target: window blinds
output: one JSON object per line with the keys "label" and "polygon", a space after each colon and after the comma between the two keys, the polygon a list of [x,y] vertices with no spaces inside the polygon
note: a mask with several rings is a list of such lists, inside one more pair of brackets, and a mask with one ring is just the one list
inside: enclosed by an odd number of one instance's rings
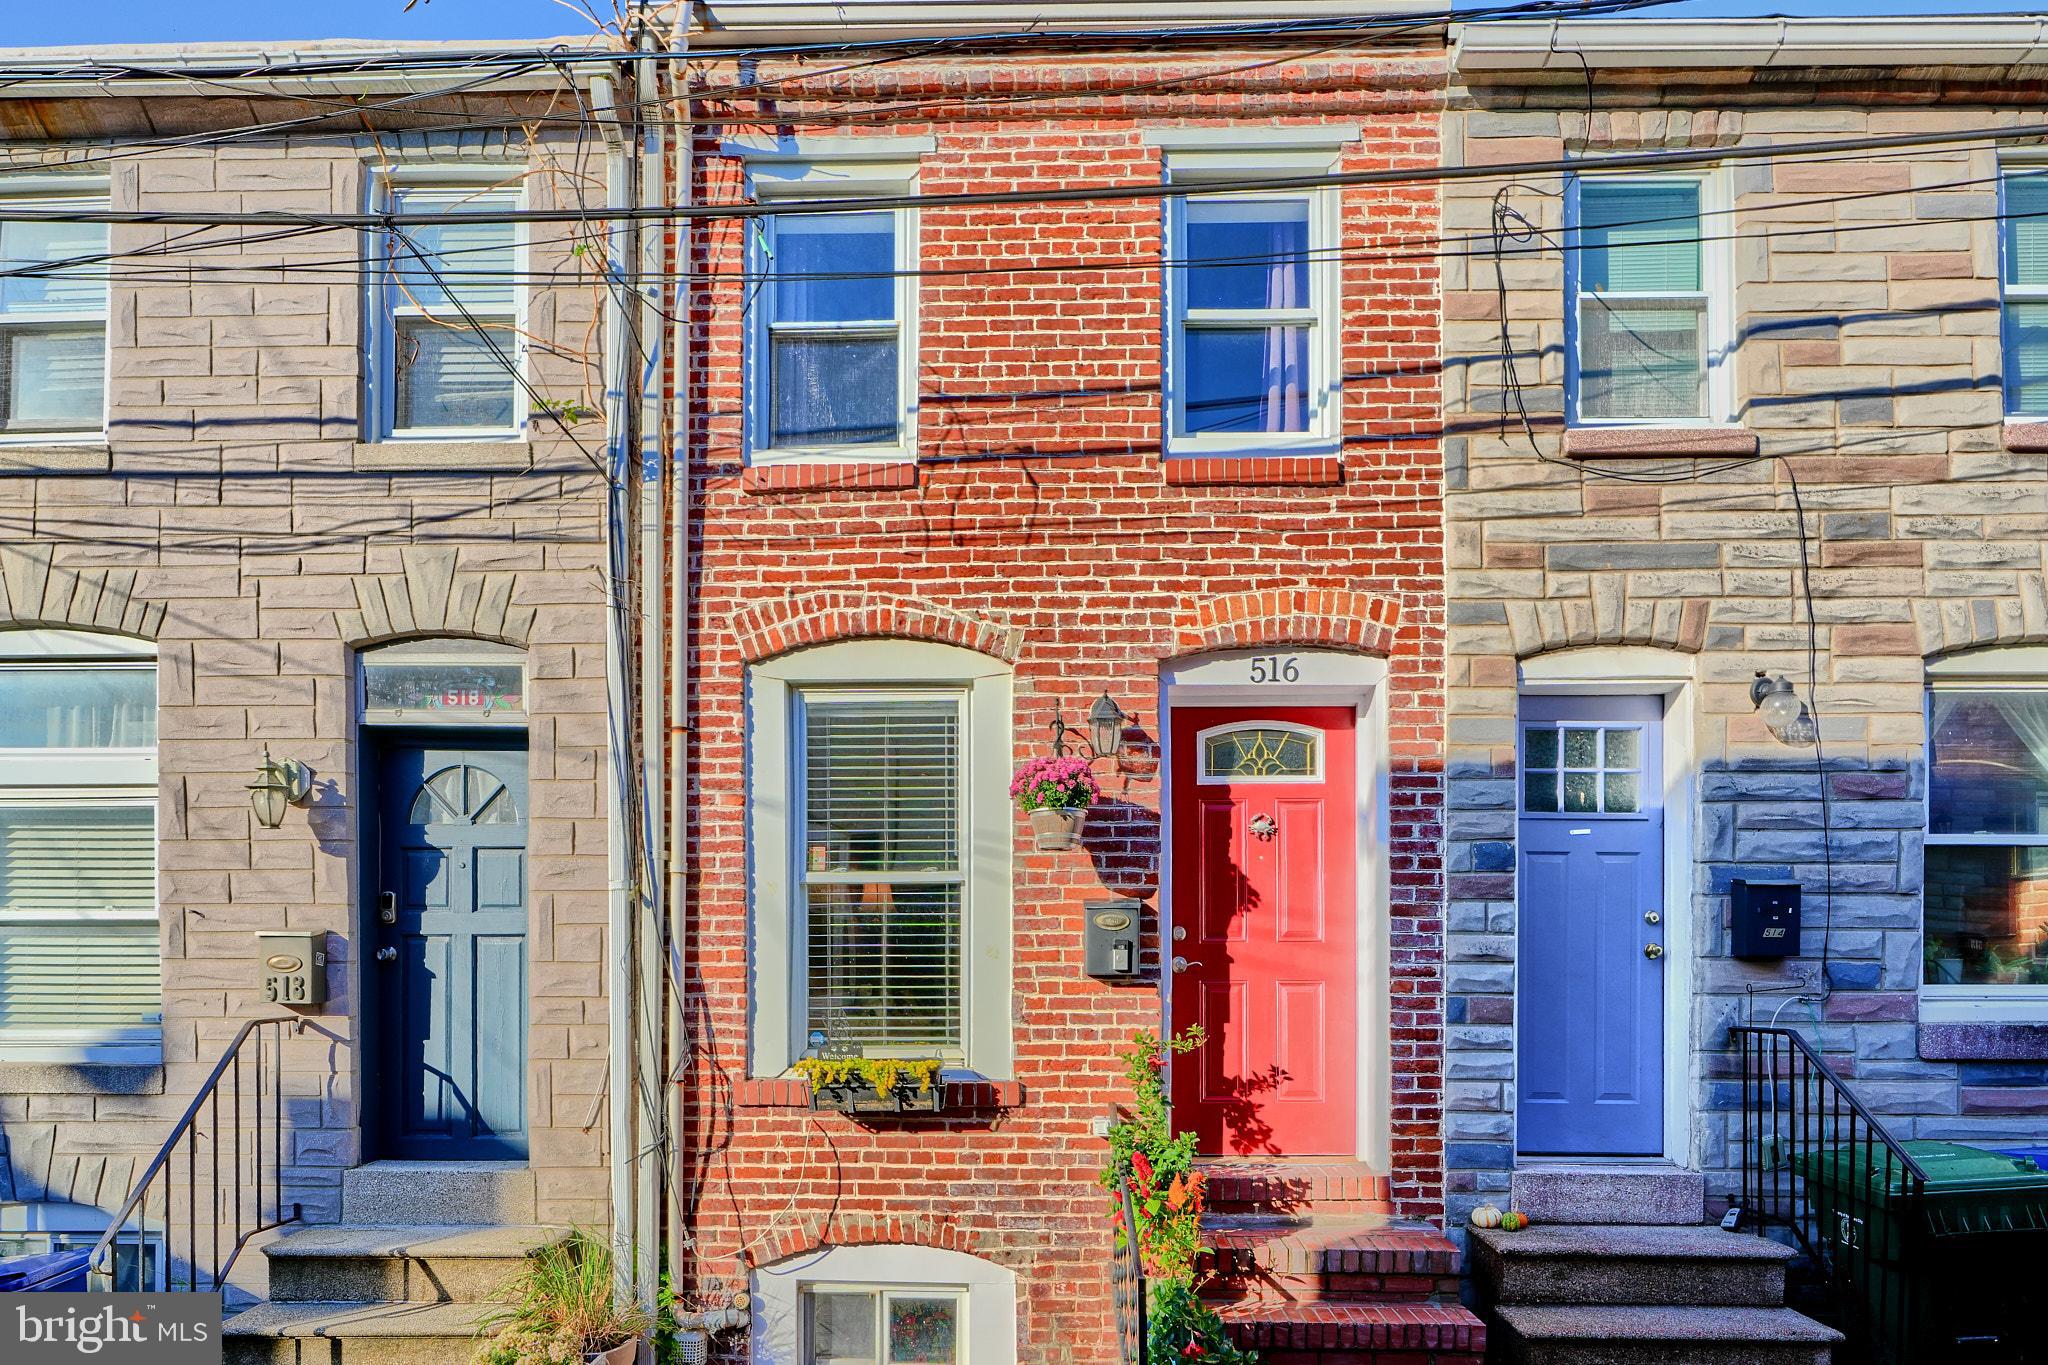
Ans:
{"label": "window blinds", "polygon": [[1704,417],[1707,340],[1699,235],[1700,191],[1698,183],[1586,181],[1579,186],[1579,313],[1578,317],[1579,413],[1585,418],[1647,420]]}
{"label": "window blinds", "polygon": [[812,695],[804,704],[802,839],[806,883],[808,1027],[835,1042],[870,1049],[958,1052],[962,1041],[961,705],[958,698],[850,702]]}
{"label": "window blinds", "polygon": [[2012,173],[2004,179],[2003,266],[2005,289],[2004,322],[2008,408],[2019,414],[2048,414],[2048,172]]}

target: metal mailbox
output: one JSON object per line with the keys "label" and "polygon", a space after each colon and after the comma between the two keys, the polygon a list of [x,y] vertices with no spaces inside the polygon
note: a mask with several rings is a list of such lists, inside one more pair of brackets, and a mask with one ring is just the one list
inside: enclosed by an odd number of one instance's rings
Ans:
{"label": "metal mailbox", "polygon": [[1091,900],[1085,903],[1084,954],[1086,975],[1100,979],[1127,980],[1138,977],[1143,902],[1135,899]]}
{"label": "metal mailbox", "polygon": [[266,1002],[289,1006],[321,1005],[327,1001],[325,932],[270,932],[258,933],[258,944],[263,976],[263,997]]}
{"label": "metal mailbox", "polygon": [[1731,953],[1739,959],[1775,958],[1797,956],[1800,951],[1801,886],[1795,883],[1762,883],[1736,879],[1730,883],[1731,917]]}

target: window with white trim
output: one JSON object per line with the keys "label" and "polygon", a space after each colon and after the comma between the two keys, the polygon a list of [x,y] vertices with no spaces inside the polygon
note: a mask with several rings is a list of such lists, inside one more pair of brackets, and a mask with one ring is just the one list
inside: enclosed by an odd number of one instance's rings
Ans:
{"label": "window with white trim", "polygon": [[1991,993],[2009,1000],[2032,999],[2048,1012],[2048,686],[1958,679],[1939,681],[1928,693],[1928,822],[1925,842],[1922,983],[1933,995]]}
{"label": "window with white trim", "polygon": [[1701,223],[1711,182],[1699,176],[1577,176],[1567,186],[1567,396],[1573,423],[1698,423],[1725,417],[1720,388],[1720,360],[1728,348],[1728,305],[1715,274],[1716,255],[1704,248]]}
{"label": "window with white trim", "polygon": [[156,678],[151,657],[64,657],[64,632],[22,632],[51,641],[52,652],[38,658],[31,639],[7,638],[0,664],[0,1057],[10,1060],[152,1064],[161,1058],[161,992],[156,877]]}
{"label": "window with white trim", "polygon": [[2048,416],[2048,164],[2006,166],[2001,173],[2001,237],[2002,321],[2006,412],[2022,416]]}
{"label": "window with white trim", "polygon": [[962,1290],[904,1287],[870,1288],[812,1284],[803,1290],[804,1365],[951,1365],[962,1360],[967,1296]]}
{"label": "window with white trim", "polygon": [[907,209],[769,216],[752,229],[748,414],[750,453],[758,462],[781,459],[870,460],[910,457],[914,450],[915,331],[912,327],[916,260],[912,215]]}
{"label": "window with white trim", "polygon": [[[89,1205],[55,1200],[0,1204],[0,1260],[20,1256],[36,1256],[68,1251],[89,1251],[96,1246],[111,1220],[106,1211]],[[92,1286],[118,1292],[161,1291],[165,1283],[163,1235],[126,1226],[111,1247],[111,1276],[95,1275]]]}
{"label": "window with white trim", "polygon": [[[9,220],[8,209],[103,211],[110,206],[103,182],[91,182],[91,189],[0,180],[0,440],[100,439],[105,429],[108,228],[107,224]],[[50,264],[58,268],[22,274]]]}
{"label": "window with white trim", "polygon": [[929,1058],[994,1080],[1012,1075],[1010,854],[1015,816],[1006,791],[1011,772],[1011,677],[1004,663],[958,647],[906,640],[863,640],[815,646],[759,663],[748,669],[750,852],[754,963],[751,1048],[753,1075],[778,1075],[807,1053]]}
{"label": "window with white trim", "polygon": [[[1333,262],[1337,200],[1329,189],[1203,195],[1170,199],[1167,285],[1170,334],[1166,416],[1169,454],[1263,454],[1336,448],[1336,350],[1338,278]],[[1199,183],[1203,175],[1176,170],[1174,184]]]}
{"label": "window with white trim", "polygon": [[[379,234],[382,268],[372,320],[371,412],[379,435],[396,440],[461,439],[512,439],[523,433],[527,405],[520,379],[526,362],[523,332],[522,233],[514,220],[400,224]],[[477,215],[517,211],[524,199],[518,186],[400,181],[386,186],[385,205],[395,214]]]}

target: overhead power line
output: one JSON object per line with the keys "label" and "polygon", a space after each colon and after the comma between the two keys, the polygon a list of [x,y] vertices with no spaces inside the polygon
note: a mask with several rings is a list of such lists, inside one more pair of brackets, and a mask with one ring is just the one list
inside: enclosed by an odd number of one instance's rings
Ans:
{"label": "overhead power line", "polygon": [[667,221],[769,218],[886,209],[933,209],[1088,202],[1119,202],[1352,186],[1414,184],[1651,169],[1792,158],[1806,159],[1866,151],[1985,142],[2002,143],[2048,138],[2048,123],[1747,146],[1677,149],[1502,164],[1415,167],[1180,183],[1152,182],[1016,191],[772,199],[764,202],[482,211],[315,213],[293,211],[207,212],[193,210],[7,209],[8,221],[254,227],[319,226],[336,229],[391,229],[399,227],[522,222]]}

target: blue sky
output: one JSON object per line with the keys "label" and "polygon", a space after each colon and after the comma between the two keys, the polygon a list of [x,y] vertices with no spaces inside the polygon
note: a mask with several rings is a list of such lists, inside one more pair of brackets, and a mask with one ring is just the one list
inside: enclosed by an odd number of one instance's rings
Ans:
{"label": "blue sky", "polygon": [[[0,0],[0,46],[367,37],[423,40],[538,37],[585,31],[588,24],[555,0],[421,0],[409,14],[403,0],[117,0]],[[2013,0],[1821,0],[1793,5],[1784,0],[1689,0],[1654,13],[1691,16],[1791,13],[1801,15],[2001,12],[2017,8]],[[1416,9],[1429,8],[1435,0],[1414,0]],[[1471,0],[1492,5],[1500,0]]]}

